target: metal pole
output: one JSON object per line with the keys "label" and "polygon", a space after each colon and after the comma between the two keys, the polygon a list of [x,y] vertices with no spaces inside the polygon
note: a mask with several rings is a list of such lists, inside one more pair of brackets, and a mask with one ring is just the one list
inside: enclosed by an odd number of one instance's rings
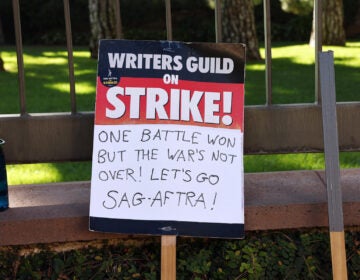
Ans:
{"label": "metal pole", "polygon": [[265,72],[266,94],[266,105],[271,105],[272,103],[272,63],[271,42],[271,20],[270,5],[270,1],[268,0],[264,0],[264,29],[265,51]]}
{"label": "metal pole", "polygon": [[215,3],[215,29],[216,43],[222,42],[222,25],[221,8],[221,0],[216,0]]}
{"label": "metal pole", "polygon": [[25,82],[24,65],[23,56],[22,37],[21,30],[20,9],[18,0],[13,0],[12,3],[13,7],[14,25],[15,30],[16,48],[17,57],[18,73],[19,93],[20,111],[20,115],[22,116],[26,115],[26,105]]}
{"label": "metal pole", "polygon": [[167,40],[173,40],[172,27],[172,22],[171,5],[171,0],[165,0],[166,12],[166,24],[167,36]]}
{"label": "metal pole", "polygon": [[315,0],[314,12],[315,32],[315,103],[321,104],[321,93],[320,82],[319,73],[320,69],[319,64],[319,54],[322,50],[322,0]]}
{"label": "metal pole", "polygon": [[116,12],[116,38],[118,39],[122,39],[123,37],[122,28],[121,15],[120,4],[120,0],[115,0]]}
{"label": "metal pole", "polygon": [[71,114],[75,114],[77,110],[76,107],[76,103],[75,82],[74,67],[73,54],[72,35],[71,30],[70,9],[69,4],[69,0],[63,0],[64,6],[65,23],[66,29],[66,36],[67,46],[68,58],[69,80],[70,87],[71,109]]}

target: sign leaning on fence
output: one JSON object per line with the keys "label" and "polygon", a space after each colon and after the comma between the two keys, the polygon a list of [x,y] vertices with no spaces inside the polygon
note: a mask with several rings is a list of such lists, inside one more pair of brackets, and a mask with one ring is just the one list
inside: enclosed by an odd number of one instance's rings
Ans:
{"label": "sign leaning on fence", "polygon": [[124,233],[242,238],[244,233],[243,147],[244,84],[245,48],[242,44],[190,43],[155,41],[101,40],[99,48],[99,54],[94,135],[90,208],[90,230],[107,232]]}

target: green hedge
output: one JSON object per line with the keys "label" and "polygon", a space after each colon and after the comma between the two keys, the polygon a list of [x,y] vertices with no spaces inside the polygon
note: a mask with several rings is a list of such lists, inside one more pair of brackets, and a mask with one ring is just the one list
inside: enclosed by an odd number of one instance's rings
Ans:
{"label": "green hedge", "polygon": [[[303,231],[298,230],[294,231],[249,232],[244,240],[228,240],[192,238],[178,238],[177,251],[177,279],[181,280],[220,279],[331,279],[331,262],[328,232],[319,230]],[[121,244],[113,245],[104,243],[99,246],[84,247],[80,249],[57,253],[45,246],[40,246],[38,252],[34,251],[27,256],[22,253],[30,248],[26,247],[11,247],[0,250],[0,279],[125,279],[160,279],[160,247],[159,238],[149,237],[149,241],[141,245],[127,245]],[[360,279],[360,231],[347,231],[346,239],[347,260],[349,279]]]}

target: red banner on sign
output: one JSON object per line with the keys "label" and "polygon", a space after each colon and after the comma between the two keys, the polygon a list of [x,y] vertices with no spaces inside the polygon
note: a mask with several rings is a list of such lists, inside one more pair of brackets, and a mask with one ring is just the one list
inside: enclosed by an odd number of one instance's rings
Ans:
{"label": "red banner on sign", "polygon": [[123,77],[115,87],[105,87],[98,78],[98,88],[96,104],[96,124],[110,125],[121,124],[133,124],[148,123],[167,124],[171,123],[185,125],[193,125],[230,128],[243,130],[243,93],[244,89],[243,84],[204,82],[179,80],[176,84],[165,84],[163,79],[155,78],[135,78]]}

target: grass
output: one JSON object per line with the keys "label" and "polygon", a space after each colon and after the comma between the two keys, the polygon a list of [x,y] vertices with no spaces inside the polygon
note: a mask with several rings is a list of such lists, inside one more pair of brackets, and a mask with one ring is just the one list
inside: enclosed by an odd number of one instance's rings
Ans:
{"label": "grass", "polygon": [[[273,94],[273,103],[278,104],[301,103],[312,103],[316,100],[314,99],[315,79],[315,67],[314,48],[306,44],[298,44],[282,43],[280,44],[275,44],[272,50]],[[358,71],[360,64],[360,42],[347,42],[346,47],[324,46],[323,51],[334,50],[336,88],[337,92],[337,101],[342,102],[355,101],[359,101],[360,97],[358,91],[360,80],[360,71]],[[246,69],[246,105],[252,105],[265,104],[265,87],[264,78],[265,64],[262,62],[248,62]],[[262,57],[264,57],[264,49],[261,49]]]}
{"label": "grass", "polygon": [[[69,111],[70,105],[69,84],[67,60],[67,54],[66,50],[58,47],[25,47],[24,51],[25,77],[25,89],[26,95],[27,111],[31,113],[40,112],[64,112]],[[97,61],[89,58],[89,54],[86,48],[79,48],[74,50],[74,63],[76,84],[77,102],[79,111],[94,111],[95,93],[96,69]],[[2,57],[5,62],[5,66],[6,72],[1,73],[0,78],[0,89],[2,101],[0,105],[0,114],[19,113],[17,70],[15,49],[7,47],[0,49]]]}
{"label": "grass", "polygon": [[79,181],[90,180],[91,168],[91,162],[67,162],[63,163],[43,163],[29,164],[7,165],[8,185],[31,184],[37,184],[55,182],[75,181]]}
{"label": "grass", "polygon": [[[70,100],[68,80],[67,55],[65,48],[47,47],[24,47],[24,54],[26,95],[27,107],[28,112],[60,112],[69,111],[70,105]],[[273,104],[301,103],[314,103],[314,49],[306,44],[294,44],[283,43],[274,45],[272,50],[273,88]],[[9,185],[21,184],[41,183],[61,181],[90,180],[91,163],[87,162],[80,163],[49,163],[18,165],[7,165]],[[324,47],[324,51],[329,49],[334,50],[337,93],[337,100],[343,102],[360,100],[358,93],[360,78],[360,42],[348,42],[345,47]],[[283,155],[245,156],[244,161],[245,172],[257,172],[287,170],[324,169],[324,161],[323,154],[289,154]],[[88,50],[84,46],[74,49],[75,76],[76,82],[77,104],[79,111],[93,111],[95,99],[96,60],[90,59]],[[0,73],[0,114],[19,113],[16,57],[15,49],[11,47],[1,47],[0,51],[5,63],[6,72]],[[261,62],[248,62],[246,68],[246,105],[257,105],[265,103],[265,63]],[[358,153],[340,153],[340,164],[342,168],[360,167],[360,157]],[[263,58],[265,49],[261,49]]]}

